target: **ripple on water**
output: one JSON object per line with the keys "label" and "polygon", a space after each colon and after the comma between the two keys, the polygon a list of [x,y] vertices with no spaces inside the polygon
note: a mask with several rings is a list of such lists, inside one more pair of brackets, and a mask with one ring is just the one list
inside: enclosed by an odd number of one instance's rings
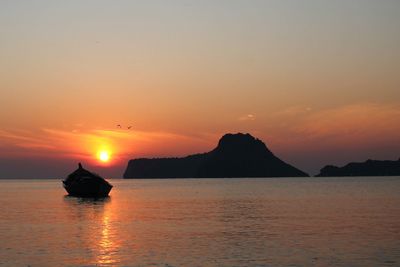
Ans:
{"label": "ripple on water", "polygon": [[10,266],[53,266],[62,263],[68,266],[308,266],[397,266],[400,261],[400,179],[380,177],[374,179],[351,180],[330,178],[318,179],[227,179],[151,180],[115,180],[111,197],[101,200],[66,197],[58,181],[0,181],[0,238],[0,265]]}

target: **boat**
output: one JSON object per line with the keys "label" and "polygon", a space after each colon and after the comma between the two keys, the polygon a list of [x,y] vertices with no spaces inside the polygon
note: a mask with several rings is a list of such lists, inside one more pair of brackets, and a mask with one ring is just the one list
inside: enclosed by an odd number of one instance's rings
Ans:
{"label": "boat", "polygon": [[101,198],[107,197],[113,186],[110,183],[100,176],[87,170],[83,168],[81,163],[78,164],[78,169],[73,172],[63,181],[63,186],[70,196],[80,197]]}

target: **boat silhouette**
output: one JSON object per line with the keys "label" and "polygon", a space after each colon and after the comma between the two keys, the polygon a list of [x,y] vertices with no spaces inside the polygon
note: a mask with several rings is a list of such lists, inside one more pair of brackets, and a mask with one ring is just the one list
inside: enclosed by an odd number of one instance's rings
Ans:
{"label": "boat silhouette", "polygon": [[99,198],[103,197],[107,197],[113,186],[103,178],[98,175],[87,170],[83,168],[80,162],[78,169],[73,172],[63,181],[63,186],[70,196],[83,197]]}

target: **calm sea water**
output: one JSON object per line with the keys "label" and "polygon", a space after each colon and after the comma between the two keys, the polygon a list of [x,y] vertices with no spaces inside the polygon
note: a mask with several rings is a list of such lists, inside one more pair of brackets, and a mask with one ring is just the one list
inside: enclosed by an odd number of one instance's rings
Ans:
{"label": "calm sea water", "polygon": [[261,179],[181,179],[159,180],[110,180],[114,187],[109,198],[102,201],[87,200],[65,196],[60,180],[0,180],[0,266],[214,266],[400,266],[400,177],[376,177],[372,178],[299,178]]}

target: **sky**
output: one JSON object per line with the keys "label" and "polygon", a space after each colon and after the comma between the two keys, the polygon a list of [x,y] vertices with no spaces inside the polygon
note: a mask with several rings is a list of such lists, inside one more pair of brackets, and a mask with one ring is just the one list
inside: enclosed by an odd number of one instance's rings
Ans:
{"label": "sky", "polygon": [[[398,160],[400,154],[400,0],[373,1],[368,0],[228,1],[108,1],[98,0],[42,1],[2,0],[0,4],[0,178],[62,178],[75,169],[78,161],[108,177],[121,177],[129,158],[179,156],[212,150],[224,133],[245,132],[263,140],[272,152],[285,161],[311,174],[315,174],[326,164],[343,165],[351,161],[363,161],[369,158]],[[109,159],[106,163],[98,160],[101,152],[107,152]]]}

